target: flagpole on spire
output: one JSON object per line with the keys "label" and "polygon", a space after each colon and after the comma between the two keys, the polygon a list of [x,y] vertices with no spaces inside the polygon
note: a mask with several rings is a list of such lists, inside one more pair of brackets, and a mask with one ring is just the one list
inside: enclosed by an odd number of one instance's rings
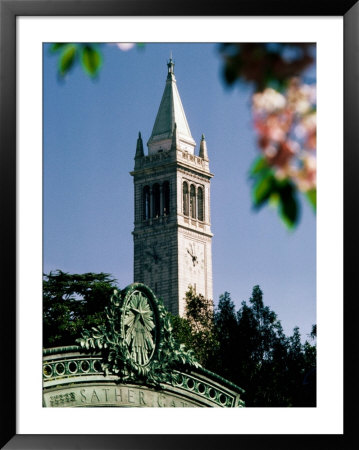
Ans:
{"label": "flagpole on spire", "polygon": [[174,64],[175,66],[172,55],[172,50],[170,53],[170,58],[167,64],[168,70],[168,74],[167,78],[170,79],[175,79],[174,76]]}

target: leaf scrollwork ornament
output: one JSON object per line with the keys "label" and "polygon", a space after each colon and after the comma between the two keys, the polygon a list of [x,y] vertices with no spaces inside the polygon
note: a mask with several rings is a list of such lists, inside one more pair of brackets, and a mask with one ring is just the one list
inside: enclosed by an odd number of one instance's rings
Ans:
{"label": "leaf scrollwork ornament", "polygon": [[176,380],[176,369],[184,370],[190,367],[200,367],[192,351],[177,343],[172,335],[172,326],[170,317],[161,300],[157,298],[149,287],[140,283],[135,283],[130,285],[122,291],[115,290],[105,311],[106,315],[106,322],[99,327],[84,331],[81,338],[77,340],[82,347],[88,350],[93,349],[100,351],[103,359],[102,366],[105,373],[117,375],[121,381],[130,381],[134,383],[145,383],[151,385],[158,385],[162,383],[173,384]]}

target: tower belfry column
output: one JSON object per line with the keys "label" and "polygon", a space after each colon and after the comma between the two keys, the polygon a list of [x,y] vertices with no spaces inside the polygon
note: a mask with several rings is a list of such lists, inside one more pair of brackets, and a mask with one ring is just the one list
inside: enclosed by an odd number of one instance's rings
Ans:
{"label": "tower belfry column", "polygon": [[[191,285],[208,299],[213,299],[212,276],[212,236],[210,224],[210,181],[213,176],[210,172],[207,145],[203,134],[200,144],[199,155],[195,155],[196,144],[191,134],[177,86],[172,55],[167,64],[167,75],[164,90],[151,135],[147,143],[148,155],[144,154],[141,133],[137,141],[134,172],[130,172],[134,179],[135,215],[133,236],[134,240],[134,282],[142,282],[151,287],[159,297],[163,299],[166,306],[172,313],[183,316],[185,312],[185,295]],[[148,201],[151,206],[147,215]]]}

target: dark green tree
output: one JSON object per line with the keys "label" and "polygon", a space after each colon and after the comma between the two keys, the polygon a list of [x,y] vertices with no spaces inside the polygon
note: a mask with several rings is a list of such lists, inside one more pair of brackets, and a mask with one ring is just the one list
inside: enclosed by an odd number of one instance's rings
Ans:
{"label": "dark green tree", "polygon": [[71,274],[58,270],[44,275],[43,284],[43,347],[51,347],[69,345],[75,344],[75,340],[81,336],[81,332],[86,328],[89,329],[102,323],[104,316],[104,309],[107,304],[114,289],[117,289],[116,280],[106,273],[97,273]]}
{"label": "dark green tree", "polygon": [[217,345],[217,354],[213,361],[208,361],[208,366],[214,371],[221,374],[224,377],[228,379],[235,379],[237,370],[237,356],[236,345],[238,341],[238,326],[235,308],[235,306],[230,297],[230,293],[226,292],[220,296],[219,303],[214,315],[214,330],[218,344]]}
{"label": "dark green tree", "polygon": [[311,372],[315,366],[315,348],[307,342],[302,346],[299,328],[295,328],[292,336],[286,337],[276,314],[269,307],[264,305],[262,292],[259,286],[254,286],[249,302],[242,302],[241,307],[237,313],[235,324],[234,317],[234,306],[228,293],[221,297],[215,317],[215,327],[219,333],[218,338],[220,343],[217,361],[221,361],[222,367],[217,367],[217,372],[244,388],[246,392],[244,397],[247,406],[263,407],[268,406],[315,406],[315,388],[310,392],[306,390],[307,395],[303,396],[303,385],[306,374]]}
{"label": "dark green tree", "polygon": [[314,343],[312,344],[306,340],[304,346],[304,369],[305,373],[301,391],[301,398],[302,404],[299,406],[316,406],[316,344],[317,326],[313,324],[311,333],[309,335],[309,339]]}
{"label": "dark green tree", "polygon": [[214,312],[211,303],[190,289],[186,296],[187,304],[187,318],[174,317],[174,326],[177,338],[195,351],[197,356],[205,367],[232,381],[246,390],[244,398],[247,406],[267,407],[304,406],[315,406],[315,382],[313,385],[313,370],[315,370],[315,346],[306,341],[302,346],[299,329],[295,328],[292,336],[286,337],[277,316],[263,301],[263,294],[259,286],[255,286],[248,302],[242,302],[240,309],[236,312],[234,303],[227,291],[219,299],[218,306]]}
{"label": "dark green tree", "polygon": [[283,358],[286,354],[286,340],[280,323],[276,315],[268,306],[264,306],[262,291],[259,286],[254,286],[249,303],[243,302],[240,309],[237,314],[238,328],[238,341],[239,347],[237,369],[236,373],[237,383],[241,380],[242,385],[246,387],[246,401],[249,406],[283,406],[279,389],[280,383],[278,377],[282,376],[283,364]]}

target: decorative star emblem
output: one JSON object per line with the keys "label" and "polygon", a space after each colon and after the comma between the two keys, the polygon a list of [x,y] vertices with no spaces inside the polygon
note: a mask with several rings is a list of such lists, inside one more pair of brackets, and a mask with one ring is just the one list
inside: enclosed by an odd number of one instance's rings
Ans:
{"label": "decorative star emblem", "polygon": [[125,341],[128,346],[132,358],[138,365],[147,365],[153,353],[155,347],[154,338],[154,332],[155,324],[153,320],[153,312],[148,302],[148,299],[139,292],[135,292],[132,296],[126,308],[127,309],[124,321],[125,331]]}

